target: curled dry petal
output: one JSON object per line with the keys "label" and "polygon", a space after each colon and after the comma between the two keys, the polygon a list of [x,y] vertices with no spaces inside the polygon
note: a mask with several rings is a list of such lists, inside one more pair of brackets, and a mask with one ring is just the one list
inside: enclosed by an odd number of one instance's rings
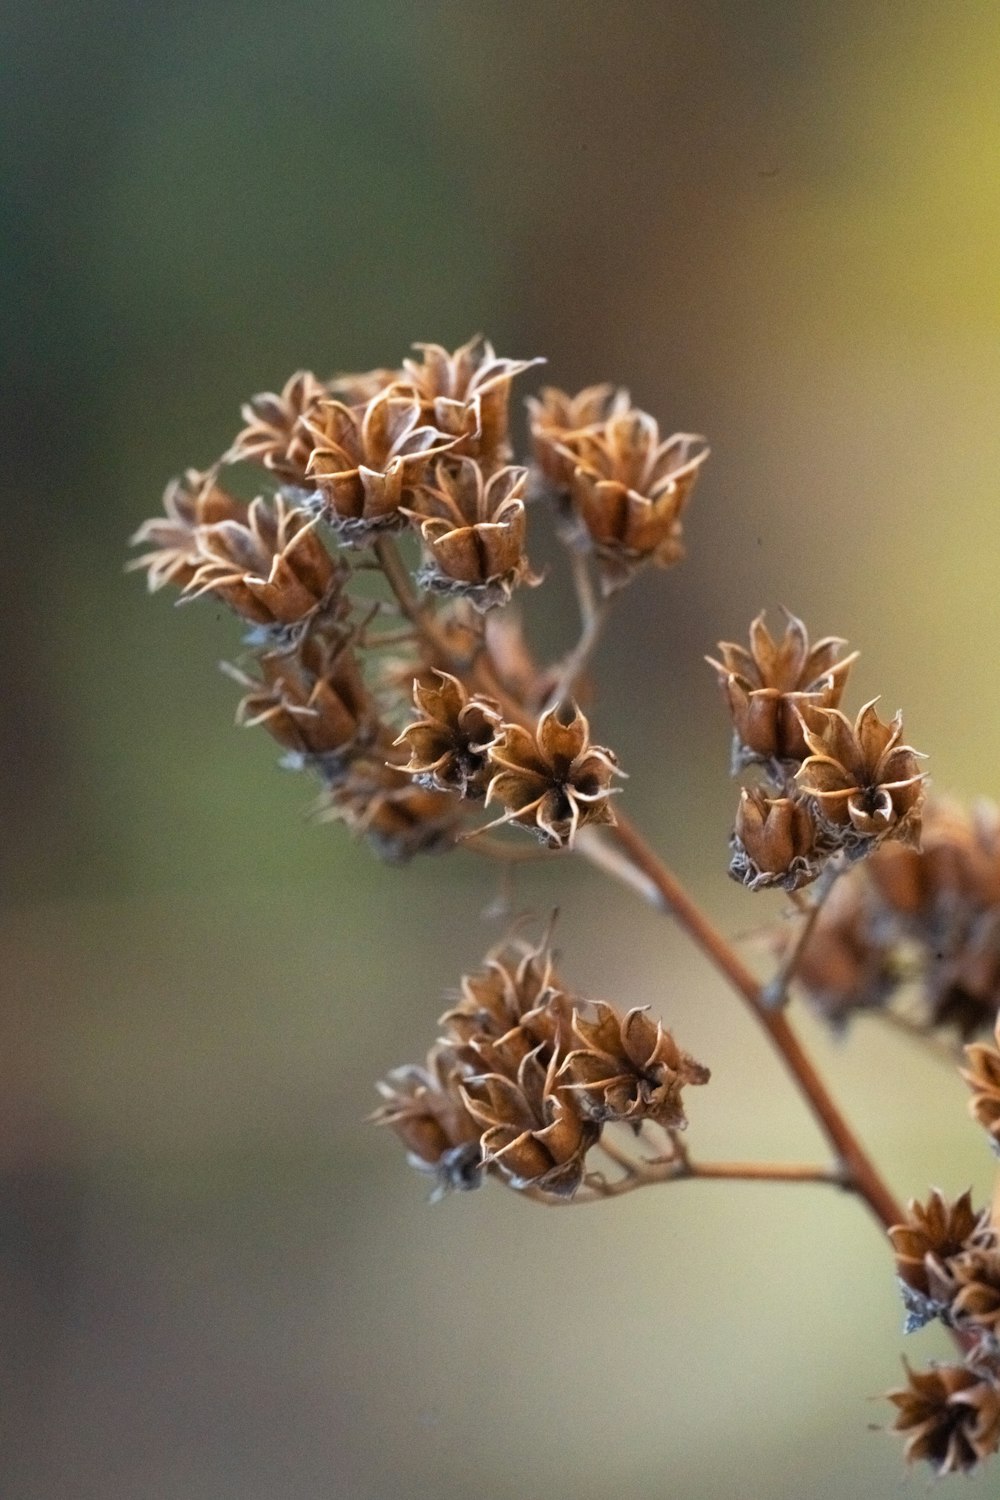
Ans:
{"label": "curled dry petal", "polygon": [[435,671],[432,685],[415,681],[413,685],[414,703],[421,717],[407,727],[395,742],[409,750],[409,761],[401,768],[424,784],[465,797],[483,797],[490,776],[486,755],[502,717],[498,705],[493,700],[469,695],[462,683],[450,673]]}
{"label": "curled dry petal", "polygon": [[515,1188],[531,1187],[560,1196],[572,1196],[582,1180],[586,1153],[598,1138],[599,1126],[579,1115],[571,1095],[557,1085],[555,1055],[545,1065],[537,1048],[523,1054],[514,1078],[498,1073],[487,1073],[466,1079],[462,1093],[470,1114],[483,1130],[481,1145],[485,1162],[496,1167]]}
{"label": "curled dry petal", "polygon": [[756,761],[802,761],[808,752],[798,711],[806,704],[821,708],[834,708],[839,704],[850,668],[858,657],[857,651],[838,661],[845,642],[838,637],[825,637],[811,646],[804,622],[786,610],[786,629],[780,641],[770,635],[763,612],[751,623],[749,649],[731,642],[719,642],[721,661],[705,658],[716,672],[734,724],[734,770]]}
{"label": "curled dry petal", "polygon": [[451,354],[437,344],[414,344],[421,358],[404,360],[402,379],[420,401],[422,420],[455,443],[455,452],[475,458],[488,469],[509,457],[508,431],[510,386],[514,377],[543,359],[516,360],[497,356],[490,342],[477,336]]}
{"label": "curled dry petal", "polygon": [[874,699],[862,708],[853,724],[840,710],[804,704],[800,710],[804,736],[810,753],[795,775],[798,789],[813,802],[821,819],[847,848],[888,836],[914,842],[919,837],[920,813],[926,777],[919,767],[920,754],[901,742],[902,720],[899,713],[887,725],[878,718]]}
{"label": "curled dry petal", "polygon": [[370,1118],[375,1123],[391,1127],[406,1146],[410,1164],[433,1175],[436,1180],[435,1199],[450,1189],[469,1190],[481,1183],[480,1130],[466,1108],[460,1086],[460,1067],[450,1048],[439,1043],[429,1054],[424,1068],[409,1065],[393,1070],[377,1087],[385,1102]]}
{"label": "curled dry petal", "polygon": [[887,1393],[888,1400],[897,1407],[897,1416],[892,1430],[905,1438],[905,1455],[908,1462],[927,1461],[939,1476],[971,1470],[996,1451],[1000,1440],[1000,1390],[964,1365],[937,1365],[923,1371],[914,1370],[904,1363],[908,1384]]}
{"label": "curled dry petal", "polygon": [[149,591],[156,591],[168,584],[183,590],[190,584],[198,568],[205,560],[198,541],[202,528],[224,522],[246,525],[249,507],[218,486],[214,471],[202,472],[190,469],[167,485],[163,498],[165,515],[146,520],[129,541],[131,545],[151,545],[152,550],[127,563],[128,570],[146,569]]}
{"label": "curled dry petal", "polygon": [[527,397],[534,460],[546,479],[558,490],[568,490],[576,465],[572,445],[588,430],[599,428],[609,420],[624,415],[632,407],[628,390],[607,384],[599,384],[584,389],[574,396],[554,387],[543,387],[539,397]]}
{"label": "curled dry petal", "polygon": [[574,1013],[573,1028],[581,1046],[567,1055],[558,1075],[561,1082],[576,1095],[579,1109],[589,1118],[602,1123],[620,1121],[636,1124],[648,1118],[666,1129],[681,1129],[687,1126],[681,1100],[684,1085],[706,1083],[710,1072],[679,1048],[669,1032],[649,1018],[644,1008],[635,1008],[623,1015],[607,1002],[594,1002],[595,1021]]}
{"label": "curled dry petal", "polygon": [[427,563],[417,577],[422,586],[433,591],[465,597],[480,611],[508,603],[514,587],[521,583],[537,584],[542,580],[531,573],[525,552],[526,516],[523,494],[526,469],[503,467],[486,480],[480,466],[468,458],[437,465],[436,484],[423,486],[417,491],[415,511],[409,512],[418,529],[427,554]]}
{"label": "curled dry petal", "polygon": [[577,707],[565,724],[554,709],[543,713],[534,733],[517,724],[501,724],[488,752],[491,775],[486,802],[497,801],[507,810],[497,822],[511,822],[534,829],[545,844],[556,848],[571,847],[578,829],[591,823],[614,823],[610,802],[612,777],[621,773],[611,750],[590,744],[589,723]]}
{"label": "curled dry petal", "polygon": [[301,421],[311,416],[319,404],[329,396],[329,388],[309,371],[299,371],[291,376],[279,394],[268,392],[254,396],[242,409],[245,426],[237,436],[224,461],[234,464],[245,459],[259,463],[284,483],[299,487],[307,485],[306,467],[313,447]]}
{"label": "curled dry petal", "polygon": [[826,860],[830,846],[822,837],[809,807],[799,799],[771,796],[761,788],[742,789],[731,847],[730,875],[752,890],[778,887],[792,892],[815,880]]}

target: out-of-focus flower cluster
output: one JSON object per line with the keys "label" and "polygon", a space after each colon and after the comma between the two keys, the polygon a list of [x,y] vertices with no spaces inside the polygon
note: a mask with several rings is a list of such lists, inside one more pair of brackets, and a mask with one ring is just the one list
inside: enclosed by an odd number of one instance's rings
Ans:
{"label": "out-of-focus flower cluster", "polygon": [[912,845],[918,841],[925,779],[917,753],[902,741],[901,715],[884,724],[870,701],[852,722],[839,708],[849,671],[858,654],[841,657],[845,641],[829,636],[811,646],[804,622],[787,612],[784,637],[775,640],[760,614],[751,624],[749,648],[730,642],[719,643],[720,660],[708,658],[718,677],[733,723],[733,775],[753,767],[760,779],[742,789],[731,844],[730,874],[753,891],[776,887],[792,892],[814,881],[832,860],[855,861],[890,840]]}
{"label": "out-of-focus flower cluster", "polygon": [[893,1007],[921,1029],[949,1028],[965,1039],[994,1024],[1000,1004],[1000,811],[992,804],[980,801],[969,812],[950,800],[930,797],[925,805],[920,849],[889,841],[879,845],[867,860],[842,875],[821,909],[796,965],[796,977],[815,1009],[840,1027],[857,1011]]}
{"label": "out-of-focus flower cluster", "polygon": [[[527,559],[527,493],[552,495],[574,519],[572,545],[591,557],[607,587],[619,586],[646,560],[666,565],[680,557],[681,516],[707,449],[687,435],[661,440],[655,419],[632,408],[625,392],[599,386],[574,397],[550,388],[530,406],[535,468],[512,464],[509,411],[512,381],[538,361],[498,357],[487,341],[476,338],[454,352],[423,344],[398,367],[321,380],[308,371],[294,374],[279,393],[259,394],[243,407],[243,426],[219,461],[206,471],[189,470],[166,489],[163,515],[143,523],[133,540],[147,550],[131,566],[145,568],[150,588],[176,587],[184,600],[210,596],[227,604],[248,626],[246,658],[228,670],[245,690],[237,722],[265,728],[285,749],[287,764],[312,768],[324,782],[326,813],[366,835],[378,852],[391,860],[455,845],[477,801],[497,808],[496,822],[530,829],[549,848],[566,848],[586,824],[614,822],[610,792],[618,767],[612,751],[595,744],[572,696],[583,670],[535,662],[510,601],[515,590],[542,583]],[[246,502],[228,487],[232,469],[254,472],[265,492]]]}
{"label": "out-of-focus flower cluster", "polygon": [[[889,1229],[906,1316],[905,1331],[909,1334],[936,1319],[955,1332],[965,1351],[961,1364],[937,1364],[925,1370],[906,1369],[907,1385],[887,1393],[898,1410],[893,1430],[903,1436],[908,1460],[925,1460],[940,1474],[972,1469],[1000,1449],[1000,1231],[989,1208],[974,1209],[970,1191],[951,1201],[935,1188],[926,1203],[911,1200],[905,1222]],[[970,1113],[986,1130],[995,1151],[998,1143],[997,1123],[1000,1118],[1000,1022],[995,1035],[996,1045],[976,1044],[966,1048],[968,1066],[962,1073],[972,1092]]]}
{"label": "out-of-focus flower cluster", "polygon": [[586,1002],[567,989],[556,972],[548,942],[536,947],[515,941],[490,954],[480,970],[463,978],[456,1004],[439,1019],[442,1032],[423,1065],[397,1068],[378,1086],[385,1102],[372,1118],[391,1127],[406,1145],[411,1164],[435,1178],[434,1194],[476,1187],[486,1173],[512,1187],[558,1198],[571,1197],[585,1180],[587,1155],[607,1125],[626,1124],[637,1132],[646,1121],[672,1133],[687,1127],[682,1098],[684,1086],[705,1084],[709,1071],[678,1047],[671,1034],[639,1007],[624,1013],[604,1001]]}

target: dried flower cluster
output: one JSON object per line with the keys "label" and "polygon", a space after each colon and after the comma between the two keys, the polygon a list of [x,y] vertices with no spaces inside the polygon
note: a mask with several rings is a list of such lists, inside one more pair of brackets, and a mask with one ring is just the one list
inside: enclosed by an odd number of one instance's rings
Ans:
{"label": "dried flower cluster", "polygon": [[[316,771],[325,786],[324,814],[366,835],[378,853],[391,860],[455,846],[478,804],[496,807],[495,823],[530,829],[548,849],[568,848],[584,825],[613,823],[614,753],[591,742],[589,724],[572,700],[585,672],[587,650],[549,664],[536,663],[509,604],[515,590],[540,584],[526,554],[527,489],[570,503],[579,522],[572,540],[617,587],[647,559],[663,564],[679,557],[680,517],[707,451],[683,435],[661,441],[655,419],[632,408],[625,393],[600,386],[575,397],[550,389],[531,405],[535,471],[511,464],[509,411],[512,380],[538,361],[497,357],[489,343],[477,338],[452,353],[424,344],[398,367],[322,380],[300,371],[279,392],[255,396],[243,409],[244,425],[218,463],[172,482],[164,497],[164,516],[147,521],[135,535],[152,591],[171,584],[186,599],[209,596],[224,602],[248,625],[247,659],[227,670],[245,690],[236,721],[264,727],[286,750],[286,763]],[[267,491],[246,503],[225,487],[228,471],[250,467]],[[383,590],[372,597],[371,570],[383,576]],[[592,610],[587,583],[581,581],[581,607]]]}
{"label": "dried flower cluster", "polygon": [[392,1127],[407,1146],[411,1164],[434,1175],[436,1197],[451,1188],[475,1188],[485,1173],[496,1176],[512,1188],[560,1198],[573,1196],[585,1180],[587,1156],[607,1125],[626,1124],[637,1133],[648,1121],[670,1134],[685,1129],[682,1089],[707,1082],[709,1071],[679,1048],[670,1033],[638,1007],[624,1014],[608,1002],[585,1002],[565,988],[556,972],[547,942],[534,948],[511,944],[490,955],[479,972],[463,978],[458,1003],[441,1017],[442,1036],[432,1047],[424,1067],[398,1067],[379,1087],[385,1102],[373,1118]]}
{"label": "dried flower cluster", "polygon": [[[907,1373],[907,1385],[889,1393],[909,1460],[925,1460],[940,1474],[971,1469],[1000,1447],[1000,1225],[966,1193],[951,1202],[936,1191],[904,1215],[779,1008],[795,986],[835,1025],[864,1008],[890,1014],[923,1032],[950,1025],[966,1040],[989,1023],[997,1041],[966,1048],[972,1114],[1000,1153],[1000,811],[984,803],[968,814],[944,800],[926,802],[921,756],[904,742],[900,716],[883,723],[871,701],[851,720],[839,706],[855,656],[837,636],[811,644],[803,622],[789,613],[780,639],[757,617],[747,646],[721,642],[713,665],[733,723],[732,772],[744,779],[731,844],[730,875],[752,890],[781,888],[805,918],[782,942],[778,975],[763,984],[613,803],[620,772],[614,751],[593,741],[586,716],[588,666],[611,600],[647,563],[666,568],[683,556],[682,521],[707,451],[700,437],[661,434],[658,423],[611,384],[529,398],[530,462],[514,463],[510,416],[512,382],[539,361],[501,358],[480,338],[454,351],[423,344],[397,366],[322,380],[306,371],[244,405],[242,427],[218,462],[168,485],[162,513],[135,533],[150,589],[222,601],[245,625],[245,655],[225,669],[243,690],[236,721],[268,730],[290,766],[311,770],[323,784],[322,816],[346,823],[390,861],[464,845],[513,865],[515,840],[487,830],[527,830],[548,851],[576,850],[674,917],[762,1024],[831,1147],[831,1163],[692,1162],[684,1144],[684,1090],[709,1076],[645,1010],[582,1000],[561,981],[548,943],[507,942],[465,979],[422,1066],[397,1067],[379,1087],[383,1102],[373,1118],[392,1128],[439,1195],[493,1178],[539,1202],[586,1201],[684,1177],[833,1183],[858,1195],[890,1235],[910,1331],[938,1319],[958,1342],[962,1361]],[[552,503],[580,607],[580,638],[560,659],[537,661],[512,598],[543,583],[527,553],[529,510]]]}
{"label": "dried flower cluster", "polygon": [[838,708],[855,653],[838,660],[845,641],[835,637],[824,638],[811,647],[804,622],[786,611],[786,630],[781,640],[774,640],[761,614],[751,624],[749,649],[727,641],[718,644],[722,660],[707,658],[717,674],[734,726],[732,763],[734,775],[751,766],[760,768],[762,782],[742,789],[732,841],[731,875],[753,891],[777,886],[793,892],[815,880],[834,855],[856,860],[887,838],[912,843],[918,838],[924,778],[915,751],[903,744],[901,716],[884,725],[871,702],[863,706],[853,724]]}
{"label": "dried flower cluster", "polygon": [[969,812],[947,799],[930,798],[925,806],[920,849],[896,843],[879,844],[867,861],[843,875],[822,908],[799,959],[796,976],[816,1009],[839,1027],[855,1012],[893,1007],[920,1029],[951,1028],[965,1039],[993,1024],[1000,1004],[1000,810],[982,801]]}

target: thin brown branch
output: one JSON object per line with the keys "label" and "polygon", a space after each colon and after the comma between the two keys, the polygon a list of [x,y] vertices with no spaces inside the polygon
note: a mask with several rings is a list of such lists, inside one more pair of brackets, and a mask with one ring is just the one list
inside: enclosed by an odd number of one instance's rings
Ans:
{"label": "thin brown branch", "polygon": [[[760,982],[660,858],[654,852],[631,821],[619,813],[616,826],[608,831],[618,846],[656,889],[658,906],[666,908],[741,997],[768,1036],[835,1151],[843,1170],[843,1184],[858,1193],[885,1229],[903,1221],[904,1212],[866,1152],[802,1046],[783,1012],[768,1010]],[[590,858],[589,845],[580,841],[580,852]]]}

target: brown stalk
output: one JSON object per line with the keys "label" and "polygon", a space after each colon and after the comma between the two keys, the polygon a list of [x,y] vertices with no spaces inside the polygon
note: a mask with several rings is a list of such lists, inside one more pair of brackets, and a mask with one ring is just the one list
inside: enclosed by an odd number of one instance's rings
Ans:
{"label": "brown stalk", "polygon": [[[630,821],[619,812],[616,826],[607,833],[658,892],[657,908],[668,910],[745,1002],[760,1026],[764,1029],[833,1148],[844,1175],[836,1179],[845,1187],[856,1192],[886,1229],[905,1220],[905,1214],[833,1099],[782,1011],[767,1008],[765,988]],[[581,851],[590,858],[590,843],[581,846]]]}

